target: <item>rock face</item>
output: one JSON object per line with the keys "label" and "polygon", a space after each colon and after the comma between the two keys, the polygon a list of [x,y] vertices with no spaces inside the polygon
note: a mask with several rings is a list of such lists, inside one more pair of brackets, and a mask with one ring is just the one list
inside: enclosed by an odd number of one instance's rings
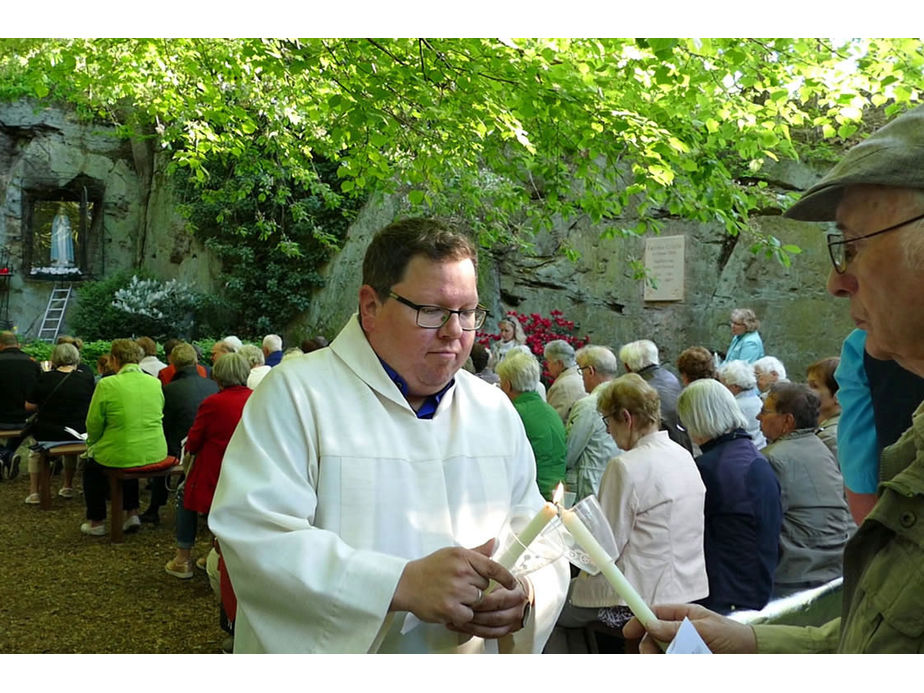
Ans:
{"label": "rock face", "polygon": [[83,197],[93,209],[92,222],[84,234],[78,234],[75,269],[84,278],[100,278],[121,271],[144,267],[167,279],[176,278],[209,286],[211,262],[198,262],[201,250],[177,213],[150,144],[126,141],[110,126],[80,122],[72,114],[47,103],[21,102],[0,105],[0,245],[7,249],[11,262],[12,275],[0,289],[8,292],[8,321],[24,339],[36,338],[53,285],[73,277],[36,272],[50,263],[32,237],[42,231],[33,221],[38,205],[66,201],[77,206]]}
{"label": "rock face", "polygon": [[[682,301],[645,302],[643,283],[631,275],[630,261],[644,256],[644,238],[604,238],[605,229],[579,219],[536,237],[531,254],[499,249],[481,253],[478,290],[492,314],[484,330],[497,333],[497,319],[509,310],[547,315],[556,308],[576,324],[576,332],[617,351],[626,342],[648,337],[659,345],[663,364],[673,365],[682,349],[695,344],[724,352],[730,340],[729,313],[734,307],[750,307],[759,315],[766,352],[781,359],[794,379],[802,379],[806,365],[817,359],[839,353],[841,341],[852,328],[845,301],[834,299],[823,290],[829,266],[822,233],[815,225],[787,221],[776,215],[751,218],[751,225],[803,249],[789,268],[748,251],[754,239],[729,237],[720,229],[677,219],[667,219],[663,236],[685,236],[685,281]],[[176,209],[158,157],[149,141],[126,142],[110,127],[81,123],[61,109],[21,102],[0,105],[0,245],[9,248],[14,275],[8,280],[10,320],[26,338],[35,337],[54,282],[24,276],[30,249],[27,206],[40,197],[87,188],[99,203],[97,219],[88,236],[81,268],[88,276],[103,277],[123,269],[147,268],[162,278],[186,280],[202,291],[213,291],[220,278],[220,266],[194,238]],[[356,309],[363,253],[374,231],[407,213],[398,198],[375,198],[361,211],[350,230],[344,248],[323,271],[328,285],[314,295],[310,309],[286,329],[286,344],[297,344],[303,337],[323,334],[332,338]],[[786,161],[764,174],[779,191],[803,190],[818,178],[814,170]],[[565,243],[580,253],[572,262],[559,250]],[[623,225],[633,227],[636,220],[627,217]]]}
{"label": "rock face", "polygon": [[[662,363],[673,367],[681,350],[697,344],[723,353],[731,342],[730,311],[739,306],[753,309],[761,321],[761,333],[767,354],[779,357],[794,380],[803,380],[806,366],[821,357],[839,355],[842,340],[852,329],[846,301],[829,296],[824,285],[830,266],[822,232],[816,225],[798,223],[775,216],[754,218],[751,225],[803,249],[788,269],[771,259],[750,253],[753,238],[730,238],[720,230],[682,220],[668,220],[662,236],[685,235],[685,276],[683,301],[645,302],[643,282],[633,277],[629,262],[644,257],[644,238],[602,238],[602,229],[579,223],[570,228],[562,226],[535,239],[533,254],[499,251],[481,253],[479,272],[479,293],[491,313],[484,331],[497,333],[497,319],[509,310],[547,315],[556,308],[574,322],[577,335],[588,335],[593,343],[610,346],[616,353],[624,343],[647,337],[659,346]],[[294,332],[312,333],[311,325],[332,338],[355,309],[363,254],[374,231],[402,214],[386,211],[379,201],[352,227],[346,245],[326,270],[332,283],[316,295],[310,312]],[[579,252],[580,258],[573,263],[559,251],[563,241]]]}

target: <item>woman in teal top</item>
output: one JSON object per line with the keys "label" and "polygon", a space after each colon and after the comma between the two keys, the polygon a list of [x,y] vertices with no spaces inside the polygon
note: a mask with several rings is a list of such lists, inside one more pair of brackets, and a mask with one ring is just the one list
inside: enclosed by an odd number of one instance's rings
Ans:
{"label": "woman in teal top", "polygon": [[749,309],[738,308],[731,311],[731,321],[730,325],[733,337],[728,349],[724,360],[721,365],[737,360],[743,360],[751,364],[765,355],[761,337],[758,331],[760,323],[753,311]]}
{"label": "woman in teal top", "polygon": [[[87,459],[84,471],[84,490],[87,522],[81,525],[81,532],[95,536],[105,536],[106,498],[107,480],[103,467],[137,467],[159,462],[167,456],[167,447],[162,428],[163,394],[159,380],[142,371],[138,364],[144,353],[132,339],[117,339],[112,342],[109,358],[110,364],[116,375],[100,380],[94,391],[87,416]],[[136,531],[140,524],[138,516],[138,480],[123,481],[123,506],[127,518],[123,526],[124,531]]]}

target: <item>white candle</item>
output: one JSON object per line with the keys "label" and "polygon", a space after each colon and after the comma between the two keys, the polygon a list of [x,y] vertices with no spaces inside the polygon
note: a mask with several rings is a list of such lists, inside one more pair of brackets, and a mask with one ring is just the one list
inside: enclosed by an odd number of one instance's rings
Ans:
{"label": "white candle", "polygon": [[651,624],[656,622],[657,618],[635,589],[628,581],[616,565],[614,561],[586,527],[577,514],[570,510],[563,509],[561,513],[562,523],[582,549],[588,553],[591,559],[615,590],[646,629]]}
{"label": "white candle", "polygon": [[[547,501],[540,510],[531,520],[523,530],[511,543],[498,558],[494,560],[508,570],[511,570],[527,547],[532,543],[550,521],[558,515],[557,505]],[[492,579],[484,594],[490,594],[499,584]]]}

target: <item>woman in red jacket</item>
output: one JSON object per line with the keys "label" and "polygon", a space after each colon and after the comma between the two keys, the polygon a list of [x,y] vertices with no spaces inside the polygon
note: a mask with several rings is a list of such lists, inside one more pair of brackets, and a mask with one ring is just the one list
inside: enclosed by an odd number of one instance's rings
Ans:
{"label": "woman in red jacket", "polygon": [[186,450],[197,457],[177,495],[176,520],[176,556],[165,565],[167,574],[183,579],[191,578],[194,572],[191,551],[195,543],[199,513],[205,514],[209,512],[218,479],[224,452],[239,421],[245,404],[252,391],[245,385],[251,370],[248,361],[238,353],[228,353],[221,356],[214,365],[212,375],[221,390],[202,401],[186,440]]}

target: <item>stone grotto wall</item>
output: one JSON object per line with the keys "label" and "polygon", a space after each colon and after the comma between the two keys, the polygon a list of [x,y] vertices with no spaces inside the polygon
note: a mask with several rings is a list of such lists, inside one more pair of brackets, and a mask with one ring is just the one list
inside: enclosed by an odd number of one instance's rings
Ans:
{"label": "stone grotto wall", "polygon": [[176,211],[161,171],[161,161],[154,153],[152,141],[131,142],[117,135],[114,127],[80,122],[68,111],[44,102],[22,101],[10,104],[0,104],[0,248],[6,248],[13,276],[6,280],[9,320],[23,339],[36,338],[52,288],[57,282],[65,285],[72,275],[34,274],[36,268],[47,264],[47,258],[33,257],[33,245],[30,241],[30,200],[58,195],[77,200],[85,189],[96,203],[94,223],[85,238],[80,276],[86,279],[101,278],[119,271],[145,267],[165,279],[176,278],[208,286],[215,268],[189,233]]}
{"label": "stone grotto wall", "polygon": [[[554,309],[562,310],[566,318],[575,321],[578,335],[587,334],[593,343],[608,345],[617,352],[621,345],[640,338],[652,339],[660,348],[662,363],[673,365],[682,349],[696,344],[724,352],[730,341],[729,314],[734,307],[750,307],[757,313],[767,354],[780,357],[793,379],[803,379],[806,366],[819,358],[839,354],[842,340],[853,327],[847,311],[847,301],[830,296],[823,287],[830,267],[822,232],[817,225],[788,221],[779,216],[753,217],[750,224],[804,249],[786,269],[773,260],[748,252],[754,239],[747,236],[732,240],[718,228],[675,219],[669,220],[661,236],[684,235],[686,259],[684,297],[681,301],[652,303],[643,301],[644,284],[631,276],[629,260],[644,256],[644,238],[601,238],[603,229],[582,221],[536,237],[533,255],[511,251],[481,254],[478,292],[492,313],[484,330],[497,333],[497,318],[510,310],[547,315]],[[291,330],[294,334],[321,332],[332,338],[355,309],[363,253],[374,231],[401,213],[397,202],[376,200],[352,227],[344,249],[325,270],[331,284],[316,295],[314,305]],[[809,186],[818,175],[797,166],[778,182],[782,190]],[[564,239],[581,254],[575,263],[558,251]]]}

